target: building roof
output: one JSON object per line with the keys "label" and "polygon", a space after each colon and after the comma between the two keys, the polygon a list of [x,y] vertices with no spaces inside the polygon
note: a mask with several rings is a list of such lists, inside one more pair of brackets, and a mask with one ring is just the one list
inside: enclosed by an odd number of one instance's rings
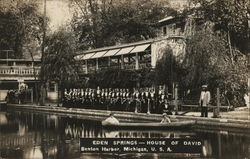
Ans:
{"label": "building roof", "polygon": [[100,48],[96,49],[88,50],[82,52],[75,55],[75,59],[78,60],[96,59],[98,58],[116,56],[125,55],[137,53],[146,51],[151,45],[154,42],[163,40],[171,38],[172,37],[168,37],[164,36],[166,37],[160,37],[153,39],[146,40],[137,42],[119,45],[107,47]]}
{"label": "building roof", "polygon": [[95,49],[87,50],[80,52],[77,53],[77,55],[87,54],[90,53],[102,51],[106,51],[114,49],[119,49],[127,47],[139,45],[144,44],[151,43],[156,39],[150,39],[148,40],[140,41],[138,42],[130,43],[119,45],[112,46],[100,48]]}

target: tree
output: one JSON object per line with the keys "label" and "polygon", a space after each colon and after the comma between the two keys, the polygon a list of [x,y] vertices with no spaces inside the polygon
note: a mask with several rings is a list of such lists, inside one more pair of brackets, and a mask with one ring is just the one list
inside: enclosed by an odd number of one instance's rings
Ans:
{"label": "tree", "polygon": [[90,0],[87,1],[83,0],[75,0],[73,1],[79,9],[76,9],[75,15],[72,21],[72,26],[75,33],[79,38],[79,41],[82,45],[82,49],[97,48],[107,46],[114,45],[118,43],[125,43],[152,38],[156,36],[156,32],[155,25],[158,20],[168,15],[176,13],[173,9],[166,7],[167,3],[165,1],[141,0]]}
{"label": "tree", "polygon": [[206,21],[210,21],[214,23],[215,25],[215,30],[217,30],[221,31],[221,33],[225,35],[225,39],[227,39],[229,50],[230,48],[231,59],[233,63],[234,61],[235,56],[233,48],[237,48],[246,55],[250,50],[249,46],[250,30],[249,26],[250,18],[250,2],[246,0],[194,0],[192,1],[200,6],[196,9],[196,14],[200,17],[201,17]]}
{"label": "tree", "polygon": [[[47,26],[47,22],[48,22],[47,18],[38,11],[38,4],[34,2],[29,1],[25,1],[13,0],[12,1],[6,0],[1,0],[0,3],[0,49],[14,50],[15,58],[23,58],[27,57],[31,58],[34,63],[34,55],[41,53],[40,49],[44,41],[44,31]],[[38,102],[38,87],[36,82],[35,84],[36,102]],[[34,74],[35,82],[38,78],[36,72],[35,67],[33,67],[34,71],[33,70]]]}
{"label": "tree", "polygon": [[172,88],[173,83],[177,83],[181,84],[182,83],[182,79],[185,73],[185,70],[183,69],[181,64],[173,54],[172,50],[169,45],[168,47],[165,48],[162,58],[158,60],[156,65],[155,72],[155,81],[157,85],[165,85],[169,87],[167,88]]}
{"label": "tree", "polygon": [[198,31],[191,37],[187,41],[187,45],[185,58],[183,62],[183,67],[187,70],[187,74],[183,77],[185,78],[184,84],[187,88],[194,89],[199,89],[202,84],[208,84],[212,94],[216,94],[216,88],[219,87],[222,91],[224,96],[231,102],[238,106],[241,101],[244,94],[246,90],[246,83],[245,81],[247,73],[247,69],[244,60],[240,60],[241,56],[241,53],[238,53],[239,60],[238,58],[233,65],[230,59],[231,58],[227,44],[222,38],[212,31],[211,27],[205,25],[201,28],[207,28]]}
{"label": "tree", "polygon": [[23,56],[23,50],[25,46],[28,46],[35,41],[39,42],[38,43],[38,45],[41,41],[42,31],[43,17],[38,11],[38,5],[35,3],[28,1],[13,1],[1,0],[0,3],[0,49],[3,49],[14,50],[15,54],[15,56],[19,58]]}
{"label": "tree", "polygon": [[45,80],[45,82],[50,82],[55,81],[58,85],[58,99],[59,97],[59,93],[60,91],[63,96],[64,87],[65,89],[64,84],[69,82],[70,81],[72,82],[77,81],[78,77],[78,70],[77,63],[74,58],[74,55],[76,47],[75,40],[71,33],[66,31],[62,29],[60,29],[60,30],[47,37],[45,42],[44,63],[42,64],[41,71],[40,76],[41,74],[41,78]]}

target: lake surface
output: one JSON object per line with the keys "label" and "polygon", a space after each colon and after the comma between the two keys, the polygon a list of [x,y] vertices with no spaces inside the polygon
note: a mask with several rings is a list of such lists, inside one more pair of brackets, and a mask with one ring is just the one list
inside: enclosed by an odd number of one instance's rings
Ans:
{"label": "lake surface", "polygon": [[142,154],[138,153],[118,154],[105,153],[105,154],[94,153],[90,154],[80,153],[79,137],[111,138],[200,138],[203,142],[203,150],[201,158],[214,159],[250,159],[250,133],[240,134],[232,134],[225,131],[212,132],[208,132],[205,130],[187,130],[183,131],[153,130],[123,130],[109,131],[102,128],[100,121],[72,118],[74,117],[61,116],[50,114],[45,114],[30,112],[13,111],[9,112],[0,112],[0,158],[35,158],[70,159],[78,158],[87,159],[114,159],[118,158],[131,159],[151,159],[182,158],[175,156],[168,156],[171,154]]}

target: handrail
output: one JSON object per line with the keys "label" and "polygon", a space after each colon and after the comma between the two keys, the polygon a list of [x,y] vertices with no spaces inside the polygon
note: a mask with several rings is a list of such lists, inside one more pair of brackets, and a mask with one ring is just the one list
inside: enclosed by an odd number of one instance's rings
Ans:
{"label": "handrail", "polygon": [[0,66],[0,74],[3,75],[34,75],[34,68],[35,68],[35,73],[38,74],[39,74],[40,70],[40,67],[36,67],[32,68],[34,67],[11,67],[13,66],[4,67]]}

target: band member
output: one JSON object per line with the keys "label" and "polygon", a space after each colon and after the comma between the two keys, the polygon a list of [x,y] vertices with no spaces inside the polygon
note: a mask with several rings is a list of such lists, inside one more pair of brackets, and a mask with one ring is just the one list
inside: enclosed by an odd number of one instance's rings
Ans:
{"label": "band member", "polygon": [[91,89],[87,88],[86,87],[85,96],[85,108],[88,108],[86,109],[90,108],[90,98],[89,93],[90,95],[89,90]]}
{"label": "band member", "polygon": [[97,97],[95,89],[91,89],[91,105],[92,109],[95,109],[97,107],[96,104],[96,95]]}
{"label": "band member", "polygon": [[154,88],[151,88],[150,91],[150,104],[151,112],[155,112],[156,106],[156,101],[155,92]]}
{"label": "band member", "polygon": [[75,107],[76,99],[76,89],[74,87],[72,94],[72,102],[71,107],[74,108]]}
{"label": "band member", "polygon": [[158,113],[162,113],[163,111],[165,101],[166,97],[165,93],[164,86],[159,86],[158,99],[157,106],[156,110],[157,108],[156,112]]}
{"label": "band member", "polygon": [[99,86],[98,86],[96,90],[97,91],[93,91],[95,92],[95,97],[96,95],[95,100],[95,107],[98,109],[102,109],[102,105],[100,104],[101,102],[101,90]]}
{"label": "band member", "polygon": [[126,101],[127,103],[126,94],[126,90],[124,89],[122,89],[121,98],[121,108],[122,112],[124,110],[126,110]]}
{"label": "band member", "polygon": [[114,110],[120,110],[121,104],[120,105],[121,101],[121,96],[122,92],[121,94],[121,89],[118,89],[117,87],[116,92],[116,98],[114,102]]}
{"label": "band member", "polygon": [[109,88],[107,102],[107,110],[111,110],[112,104],[112,98],[113,92],[112,88]]}
{"label": "band member", "polygon": [[130,111],[131,109],[132,99],[133,101],[130,91],[129,93],[129,89],[126,89],[126,108],[125,109],[126,111]]}
{"label": "band member", "polygon": [[141,102],[141,98],[140,94],[139,89],[136,89],[135,94],[135,99],[136,97],[135,102],[136,100],[135,105],[135,113],[138,113],[140,110]]}
{"label": "band member", "polygon": [[146,92],[146,88],[142,88],[140,89],[141,101],[140,99],[141,103],[141,111],[142,113],[146,113],[147,111],[147,104],[145,92]]}
{"label": "band member", "polygon": [[81,91],[82,90],[78,89],[75,91],[77,92],[76,97],[76,103],[75,107],[78,108],[80,108],[81,102]]}
{"label": "band member", "polygon": [[101,97],[99,103],[100,101],[100,104],[101,108],[99,109],[105,110],[106,109],[105,106],[105,89],[102,89],[101,92]]}
{"label": "band member", "polygon": [[84,96],[85,94],[84,89],[81,89],[80,100],[80,104],[81,106],[79,107],[84,108],[84,99],[85,101]]}
{"label": "band member", "polygon": [[109,89],[105,89],[105,102],[106,110],[109,110],[110,98],[110,96]]}
{"label": "band member", "polygon": [[69,94],[67,89],[65,89],[64,92],[63,105],[63,107],[67,107],[68,104],[70,99]]}
{"label": "band member", "polygon": [[147,114],[150,114],[150,99],[149,88],[146,88],[145,94],[146,104],[147,110]]}

